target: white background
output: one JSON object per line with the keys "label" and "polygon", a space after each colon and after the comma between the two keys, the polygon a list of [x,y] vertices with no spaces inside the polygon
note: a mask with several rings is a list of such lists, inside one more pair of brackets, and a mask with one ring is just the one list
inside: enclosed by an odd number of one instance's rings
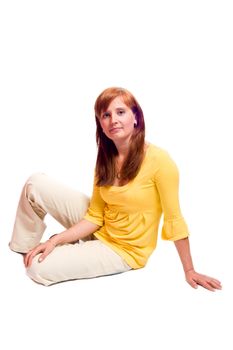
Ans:
{"label": "white background", "polygon": [[[0,150],[1,154],[0,211],[0,262],[1,284],[0,312],[1,326],[0,348],[5,349],[147,349],[190,349],[232,349],[232,195],[232,131],[233,61],[232,36],[233,31],[231,1],[187,1],[88,0],[82,1],[7,1],[0,1]],[[180,200],[183,214],[191,232],[190,239],[195,266],[198,271],[219,278],[223,284],[223,291],[212,293],[203,289],[193,290],[185,281],[180,262],[172,243],[159,240],[157,248],[144,269],[115,276],[69,282],[47,287],[34,284],[25,274],[21,256],[10,251],[8,247],[18,200],[23,183],[32,172],[42,171],[90,195],[96,153],[93,105],[100,92],[108,86],[121,86],[130,90],[142,106],[145,115],[148,141],[168,150],[180,169]],[[47,218],[49,235],[61,228],[52,220]]]}

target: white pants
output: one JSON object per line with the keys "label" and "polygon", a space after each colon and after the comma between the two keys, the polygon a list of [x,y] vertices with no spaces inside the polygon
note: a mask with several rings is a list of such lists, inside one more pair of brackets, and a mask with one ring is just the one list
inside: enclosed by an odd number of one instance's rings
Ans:
{"label": "white pants", "polygon": [[[23,188],[18,207],[12,237],[9,246],[13,251],[25,253],[39,244],[46,228],[43,218],[48,213],[67,229],[82,219],[85,214],[89,204],[89,198],[81,192],[69,188],[59,183],[42,173],[31,175]],[[33,280],[46,286],[63,281],[84,278],[88,278],[125,272],[131,269],[127,263],[114,251],[92,235],[79,242],[58,246],[40,263],[38,262],[39,254],[34,258],[31,266],[27,269],[27,273]]]}

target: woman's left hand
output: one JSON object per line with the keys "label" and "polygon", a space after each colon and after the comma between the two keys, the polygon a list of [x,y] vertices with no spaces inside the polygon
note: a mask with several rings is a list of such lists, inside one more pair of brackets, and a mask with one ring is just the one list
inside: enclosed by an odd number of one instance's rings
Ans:
{"label": "woman's left hand", "polygon": [[222,289],[221,282],[214,278],[198,273],[193,269],[191,270],[190,270],[185,273],[186,281],[194,288],[198,288],[198,284],[199,285],[211,291],[220,290]]}

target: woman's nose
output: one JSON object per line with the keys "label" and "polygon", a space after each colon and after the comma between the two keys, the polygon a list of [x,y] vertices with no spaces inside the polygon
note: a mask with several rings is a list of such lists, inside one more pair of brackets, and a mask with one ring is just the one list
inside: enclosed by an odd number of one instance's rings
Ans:
{"label": "woman's nose", "polygon": [[117,115],[113,113],[111,116],[111,123],[114,124],[117,122]]}

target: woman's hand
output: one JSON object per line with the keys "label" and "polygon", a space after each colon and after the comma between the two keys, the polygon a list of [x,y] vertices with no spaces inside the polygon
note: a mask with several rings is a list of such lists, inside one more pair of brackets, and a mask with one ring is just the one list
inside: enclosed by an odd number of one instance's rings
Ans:
{"label": "woman's hand", "polygon": [[198,284],[199,285],[211,291],[220,290],[222,289],[221,282],[214,278],[204,275],[197,273],[193,268],[185,273],[186,281],[194,288],[198,288]]}
{"label": "woman's hand", "polygon": [[24,263],[26,268],[30,267],[32,262],[33,258],[40,253],[42,253],[39,258],[38,261],[41,262],[46,258],[48,254],[49,254],[54,250],[55,246],[50,239],[44,243],[41,243],[37,246],[28,252],[24,257]]}

